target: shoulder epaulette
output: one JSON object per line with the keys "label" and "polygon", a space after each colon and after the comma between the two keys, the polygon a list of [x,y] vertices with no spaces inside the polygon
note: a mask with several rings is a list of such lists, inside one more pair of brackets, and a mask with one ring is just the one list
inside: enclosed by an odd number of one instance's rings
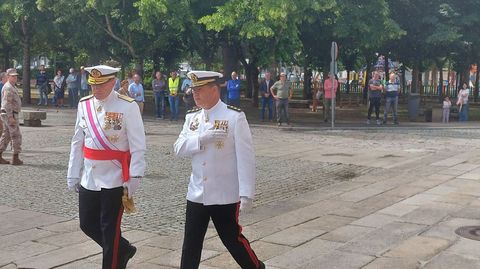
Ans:
{"label": "shoulder epaulette", "polygon": [[131,97],[120,94],[119,93],[118,98],[119,98],[125,101],[131,102],[130,103],[135,101],[135,99],[131,98]]}
{"label": "shoulder epaulette", "polygon": [[227,104],[227,108],[233,110],[237,112],[241,112],[243,111],[239,108],[234,106],[228,105]]}
{"label": "shoulder epaulette", "polygon": [[86,96],[80,99],[80,102],[88,100],[94,97],[93,95],[89,95],[87,96]]}
{"label": "shoulder epaulette", "polygon": [[194,108],[187,111],[186,114],[197,112],[201,110],[203,108],[198,107],[196,108]]}

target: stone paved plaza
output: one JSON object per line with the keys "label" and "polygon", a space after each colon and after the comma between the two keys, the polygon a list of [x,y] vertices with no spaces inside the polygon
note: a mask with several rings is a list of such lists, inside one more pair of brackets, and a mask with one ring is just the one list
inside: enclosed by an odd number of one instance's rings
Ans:
{"label": "stone paved plaza", "polygon": [[[309,127],[278,128],[271,124],[253,123],[252,128],[257,160],[257,193],[254,212],[240,216],[245,234],[260,258],[272,269],[312,268],[480,268],[480,242],[462,238],[453,233],[456,228],[467,225],[480,225],[480,132],[475,123],[464,125],[452,124],[448,126],[421,124],[396,127],[367,127],[354,125],[332,131],[324,127]],[[79,230],[77,215],[77,195],[66,190],[65,180],[75,111],[67,109],[57,112],[50,110],[42,128],[23,127],[25,166],[0,166],[0,268],[33,268],[92,269],[101,268],[100,249]],[[138,247],[137,254],[129,265],[131,269],[178,268],[181,250],[186,190],[190,168],[189,159],[178,159],[173,156],[172,146],[183,123],[145,118],[148,148],[147,156],[148,170],[142,186],[136,195],[138,213],[124,216],[124,236]],[[225,250],[211,225],[205,241],[201,269],[222,269],[239,268]]]}

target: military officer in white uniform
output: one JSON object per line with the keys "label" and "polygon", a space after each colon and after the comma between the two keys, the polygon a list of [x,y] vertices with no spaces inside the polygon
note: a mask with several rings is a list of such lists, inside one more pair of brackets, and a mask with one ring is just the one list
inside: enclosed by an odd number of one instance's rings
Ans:
{"label": "military officer in white uniform", "polygon": [[175,155],[192,157],[192,172],[188,188],[187,201],[185,231],[181,262],[181,269],[195,269],[199,266],[204,237],[211,218],[222,241],[238,264],[244,269],[254,269],[265,268],[264,264],[257,258],[248,241],[241,233],[242,229],[238,222],[239,212],[251,210],[255,191],[255,158],[249,126],[244,113],[236,107],[228,106],[220,100],[219,83],[222,74],[209,71],[191,71],[187,75],[192,81],[193,95],[198,109],[190,110],[187,114],[183,129],[174,145]]}
{"label": "military officer in white uniform", "polygon": [[122,203],[122,196],[125,189],[130,199],[138,187],[146,166],[144,156],[146,149],[144,128],[138,105],[133,99],[119,94],[113,90],[115,82],[115,75],[120,69],[102,65],[84,69],[90,74],[88,81],[92,88],[93,95],[87,96],[80,100],[74,134],[72,141],[67,179],[68,189],[79,191],[79,208],[80,226],[83,232],[103,248],[102,269],[123,269],[136,252],[136,248],[121,236],[120,225],[124,209]]}

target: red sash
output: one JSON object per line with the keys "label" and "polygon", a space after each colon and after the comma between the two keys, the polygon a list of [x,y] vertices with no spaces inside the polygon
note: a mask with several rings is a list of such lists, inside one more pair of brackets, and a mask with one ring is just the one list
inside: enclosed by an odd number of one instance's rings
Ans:
{"label": "red sash", "polygon": [[116,160],[120,162],[122,166],[123,182],[128,181],[130,177],[129,172],[129,168],[131,159],[131,155],[129,151],[108,150],[104,150],[92,149],[84,146],[83,150],[85,159],[96,160]]}

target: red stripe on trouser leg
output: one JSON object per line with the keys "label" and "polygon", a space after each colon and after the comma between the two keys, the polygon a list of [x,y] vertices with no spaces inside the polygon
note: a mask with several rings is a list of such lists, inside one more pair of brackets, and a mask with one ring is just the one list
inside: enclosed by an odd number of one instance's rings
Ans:
{"label": "red stripe on trouser leg", "polygon": [[236,214],[236,221],[238,228],[238,236],[237,240],[241,243],[242,243],[247,252],[251,259],[254,264],[255,264],[256,268],[259,268],[259,261],[256,255],[252,249],[248,241],[242,234],[242,227],[239,223],[239,211],[240,203],[241,202],[237,203]]}
{"label": "red stripe on trouser leg", "polygon": [[120,231],[121,221],[123,213],[123,206],[120,206],[120,210],[118,216],[117,215],[117,220],[115,234],[113,249],[112,262],[112,269],[116,269],[118,260],[118,254],[120,238]]}

